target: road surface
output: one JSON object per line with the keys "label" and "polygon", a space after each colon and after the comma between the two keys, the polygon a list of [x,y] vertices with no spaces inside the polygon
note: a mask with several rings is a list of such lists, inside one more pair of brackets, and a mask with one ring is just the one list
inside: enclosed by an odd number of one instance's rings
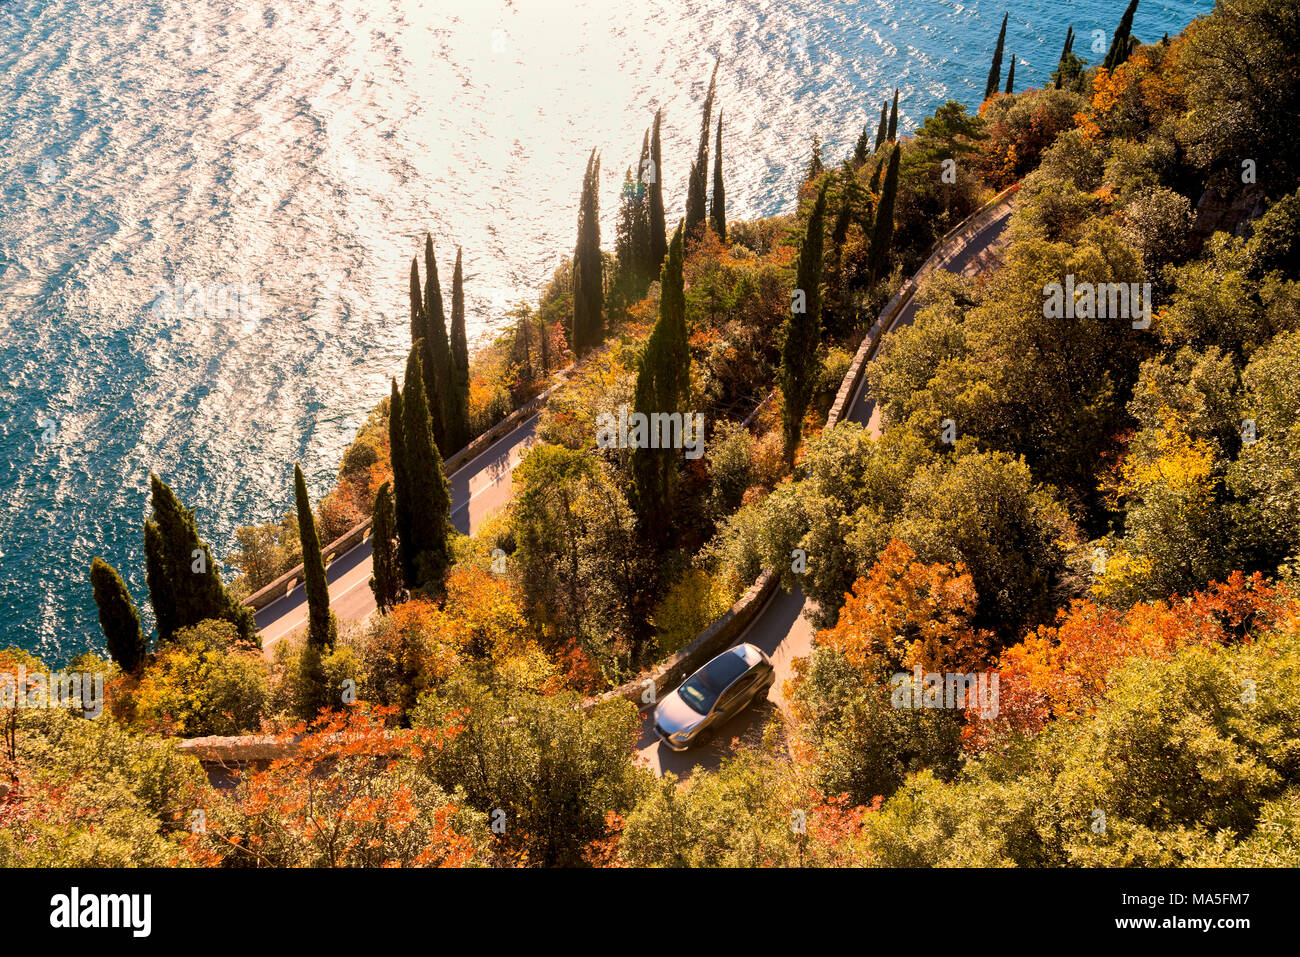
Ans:
{"label": "road surface", "polygon": [[[526,450],[535,443],[538,415],[533,415],[448,477],[452,498],[452,523],[459,532],[470,534],[510,499],[512,490],[511,474]],[[372,561],[371,545],[369,539],[337,557],[327,568],[331,608],[341,623],[364,620],[377,608],[369,584]],[[300,584],[287,594],[256,612],[256,620],[264,649],[269,655],[276,642],[305,630],[307,620],[305,586]]]}
{"label": "road surface", "polygon": [[[710,744],[678,753],[664,746],[653,731],[653,712],[643,718],[641,737],[637,744],[639,759],[660,775],[669,770],[684,779],[698,766],[714,771],[732,748],[733,739],[757,742],[764,724],[775,709],[786,710],[782,687],[791,675],[791,661],[810,654],[814,632],[806,617],[816,608],[798,588],[788,594],[778,589],[736,643],[750,642],[768,653],[777,674],[767,699],[744,710],[716,732]],[[991,269],[1000,259],[1003,232],[1012,209],[1008,200],[1001,212],[969,240],[963,250],[943,268],[969,276]],[[879,414],[864,377],[846,415],[848,420],[868,425],[874,435],[879,436]],[[891,330],[912,323],[916,313],[916,302],[912,298],[902,307]]]}

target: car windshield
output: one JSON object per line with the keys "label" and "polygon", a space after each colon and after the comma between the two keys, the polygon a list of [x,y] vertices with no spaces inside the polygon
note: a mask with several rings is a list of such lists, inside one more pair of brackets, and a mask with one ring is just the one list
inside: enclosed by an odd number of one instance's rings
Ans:
{"label": "car windshield", "polygon": [[719,695],[742,674],[748,670],[748,665],[742,654],[732,651],[719,656],[708,663],[684,683],[678,690],[678,694],[689,707],[703,715],[707,715],[714,705]]}

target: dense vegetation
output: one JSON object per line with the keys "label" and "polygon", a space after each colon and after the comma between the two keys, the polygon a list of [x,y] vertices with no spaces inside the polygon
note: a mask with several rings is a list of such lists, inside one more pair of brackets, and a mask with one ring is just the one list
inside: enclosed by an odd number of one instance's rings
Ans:
{"label": "dense vegetation", "polygon": [[[278,643],[269,662],[183,505],[156,479],[146,536],[157,639],[150,646],[121,578],[103,562],[90,573],[112,662],[75,663],[108,674],[109,715],[89,722],[60,710],[2,709],[5,793],[0,796],[0,864],[375,865],[1295,866],[1300,860],[1300,175],[1297,168],[1300,14],[1293,4],[1226,0],[1178,36],[1147,44],[1131,35],[1133,4],[1120,19],[1102,65],[1075,55],[1072,28],[1045,90],[1003,88],[1004,23],[978,115],[950,101],[906,138],[897,133],[897,96],[866,120],[851,156],[830,166],[815,141],[795,211],[763,221],[726,221],[722,123],[710,82],[681,226],[664,224],[658,113],[624,179],[613,255],[599,249],[596,152],[584,170],[574,256],[473,367],[465,356],[460,268],[453,276],[452,333],[446,334],[431,242],[411,274],[412,348],[406,371],[345,454],[337,487],[313,509],[299,473],[295,517],[246,534],[239,563],[248,590],[305,556],[312,614],[306,641]],[[738,745],[717,770],[657,780],[634,759],[641,722],[633,705],[601,693],[681,648],[766,568],[817,603],[814,649],[795,667],[761,740]],[[938,271],[921,286],[914,322],[890,333],[866,372],[880,427],[823,423],[864,329],[941,236],[999,190],[1020,183],[998,263],[971,279]],[[469,538],[449,530],[443,455],[535,393],[570,359],[575,365],[546,405],[536,445],[515,471],[513,503]],[[376,614],[358,625],[335,623],[321,594],[320,545],[374,511]],[[302,735],[295,752],[216,792],[173,739],[260,730]],[[704,414],[706,454],[598,444],[597,418],[619,410]],[[1150,283],[1150,315],[1057,315],[1045,305],[1050,286]],[[997,677],[995,707],[899,707],[915,671]],[[0,654],[0,674],[43,665],[13,650]]]}

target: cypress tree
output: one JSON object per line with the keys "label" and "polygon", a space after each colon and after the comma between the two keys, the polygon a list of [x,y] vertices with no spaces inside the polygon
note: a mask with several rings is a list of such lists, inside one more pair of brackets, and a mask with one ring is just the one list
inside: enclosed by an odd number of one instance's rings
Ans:
{"label": "cypress tree", "polygon": [[820,287],[822,271],[824,223],[827,185],[824,181],[810,213],[800,248],[791,314],[785,325],[781,356],[780,381],[784,399],[782,418],[787,463],[791,464],[798,444],[803,419],[811,400],[818,369],[817,354],[821,338],[821,302]]}
{"label": "cypress tree", "polygon": [[383,483],[377,491],[372,508],[372,576],[369,583],[375,598],[379,611],[384,614],[402,600],[403,584],[400,550],[396,535],[396,523],[395,506],[389,483]]}
{"label": "cypress tree", "polygon": [[446,448],[449,435],[448,413],[451,407],[450,392],[453,382],[450,347],[447,334],[445,310],[431,235],[426,233],[425,253],[426,267],[423,309],[426,334],[422,359],[425,393],[428,399],[434,439],[440,449]]}
{"label": "cypress tree", "polygon": [[448,447],[453,450],[459,450],[468,444],[472,437],[469,416],[469,368],[462,267],[462,251],[458,246],[453,278],[452,297],[450,354],[451,376],[449,389]]}
{"label": "cypress tree", "polygon": [[655,262],[651,220],[651,179],[656,176],[650,148],[650,134],[648,129],[644,135],[635,184],[636,200],[633,212],[631,244],[632,256],[635,263],[632,300],[639,300],[645,293],[646,289],[663,261]]}
{"label": "cypress tree", "polygon": [[146,521],[143,529],[146,563],[146,581],[160,642],[171,638],[178,627],[175,594],[167,566],[166,547],[159,527],[151,521]]}
{"label": "cypress tree", "polygon": [[712,201],[710,211],[710,216],[714,231],[722,243],[726,244],[726,229],[725,196],[722,168],[722,113],[720,109],[718,120],[716,138],[714,163]]}
{"label": "cypress tree", "polygon": [[[407,457],[404,427],[404,413],[401,393],[394,377],[392,381],[389,415],[389,432],[395,506],[394,511],[394,528],[399,546],[399,560],[402,581],[408,587],[413,587],[415,579],[414,553],[411,548],[412,533],[411,485],[407,469]],[[418,355],[422,348],[422,343],[418,342],[412,346],[412,353]]]}
{"label": "cypress tree", "polygon": [[[176,630],[193,626],[206,619],[224,619],[235,625],[241,639],[260,645],[252,611],[227,592],[207,544],[199,536],[192,512],[183,506],[168,486],[151,472],[151,500],[154,514],[146,526],[145,541],[148,561],[153,563],[153,572],[148,576],[159,584],[159,594],[150,591],[158,621],[166,623],[166,632],[160,624],[160,640],[171,640]],[[155,526],[156,534],[149,533],[149,525]]]}
{"label": "cypress tree", "polygon": [[1062,53],[1058,61],[1058,67],[1056,73],[1055,84],[1055,88],[1060,89],[1063,81],[1063,72],[1067,55],[1071,53],[1073,40],[1073,28],[1071,23],[1067,30],[1067,36],[1064,44]]}
{"label": "cypress tree", "polygon": [[1004,92],[1009,95],[1013,92],[1014,74],[1015,72],[1016,58],[1015,54],[1013,53],[1010,64],[1005,90]]}
{"label": "cypress tree", "polygon": [[899,91],[895,87],[887,134],[887,140],[891,142],[895,142],[897,135],[897,125],[898,111]]}
{"label": "cypress tree", "polygon": [[1005,14],[997,41],[990,70],[986,84],[984,99],[986,100],[996,93],[1000,84],[1001,74],[1001,65],[1008,18],[1009,14]]}
{"label": "cypress tree", "polygon": [[142,630],[137,609],[124,582],[116,570],[101,558],[95,557],[90,566],[90,578],[101,626],[105,636],[109,655],[126,673],[137,674],[142,666],[147,649],[147,642]]}
{"label": "cypress tree", "polygon": [[572,341],[575,354],[581,355],[600,342],[603,335],[602,305],[603,301],[603,265],[600,248],[598,197],[599,169],[600,159],[594,148],[589,159],[584,177],[579,209],[578,232],[573,261],[573,318]]}
{"label": "cypress tree", "polygon": [[892,239],[894,212],[899,174],[900,150],[895,149],[891,156],[876,216],[875,228],[868,257],[868,270],[871,283],[875,282],[885,274],[889,263]]}
{"label": "cypress tree", "polygon": [[411,520],[410,548],[414,563],[415,585],[432,595],[441,593],[446,571],[452,561],[450,540],[453,532],[450,521],[451,498],[440,455],[433,439],[427,401],[424,393],[419,354],[414,348],[409,356],[402,400],[403,423]]}
{"label": "cypress tree", "polygon": [[814,133],[813,137],[811,154],[808,167],[804,177],[805,181],[812,181],[817,179],[824,171],[824,166],[822,155],[821,143],[818,134]]}
{"label": "cypress tree", "polygon": [[295,464],[294,478],[297,519],[303,558],[304,580],[308,611],[308,624],[307,642],[319,652],[333,647],[337,634],[337,622],[331,609],[327,575],[311,505],[302,471],[299,465]]}
{"label": "cypress tree", "polygon": [[709,135],[718,64],[716,63],[710,82],[702,111],[701,132],[696,158],[691,168],[689,180],[685,212],[685,233],[688,238],[697,238],[702,234],[706,215],[706,180],[708,172]]}
{"label": "cypress tree", "polygon": [[1112,72],[1128,60],[1130,49],[1130,34],[1132,23],[1138,4],[1138,0],[1130,1],[1113,36],[1111,44],[1103,64],[1104,68]]}
{"label": "cypress tree", "polygon": [[667,251],[667,240],[665,214],[662,190],[663,181],[660,133],[662,109],[656,111],[651,138],[652,178],[649,191],[649,222],[650,246],[649,277],[657,276],[662,267]]}
{"label": "cypress tree", "polygon": [[888,101],[882,104],[881,116],[875,139],[874,151],[879,151],[886,139],[888,128]]}
{"label": "cypress tree", "polygon": [[[678,225],[660,276],[661,291],[658,318],[639,361],[634,401],[635,410],[646,415],[678,412],[689,390],[689,348],[686,329],[683,269],[684,225]],[[630,455],[633,480],[633,503],[646,538],[657,550],[667,544],[675,480],[674,460],[680,452],[669,448],[635,447]]]}
{"label": "cypress tree", "polygon": [[412,257],[409,281],[411,339],[412,344],[427,339],[428,334],[425,322],[417,257]]}
{"label": "cypress tree", "polygon": [[865,164],[868,155],[869,137],[867,123],[864,126],[855,145],[852,157],[852,163],[855,168],[860,167]]}

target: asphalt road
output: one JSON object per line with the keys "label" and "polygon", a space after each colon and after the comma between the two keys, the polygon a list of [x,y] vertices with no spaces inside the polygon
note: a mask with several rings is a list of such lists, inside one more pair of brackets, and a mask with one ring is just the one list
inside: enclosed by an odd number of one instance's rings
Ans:
{"label": "asphalt road", "polygon": [[[453,505],[452,522],[459,532],[470,534],[510,499],[512,491],[511,475],[524,453],[535,441],[538,416],[534,415],[448,477]],[[327,568],[331,606],[340,623],[364,620],[376,607],[369,581],[371,574],[371,545],[368,539],[339,556]],[[257,612],[256,619],[264,650],[269,654],[277,641],[305,630],[307,619],[305,585],[301,585]]]}
{"label": "asphalt road", "polygon": [[[663,745],[653,730],[653,712],[644,716],[637,748],[639,759],[660,775],[669,770],[684,779],[698,766],[715,771],[724,756],[734,751],[734,741],[757,742],[766,721],[775,709],[785,710],[783,687],[790,675],[793,660],[811,653],[813,630],[806,617],[816,606],[797,588],[789,594],[778,589],[746,631],[735,642],[751,642],[770,656],[777,676],[766,699],[747,708],[717,730],[710,744],[677,753]],[[943,268],[968,276],[990,269],[1000,260],[1001,238],[1012,208],[1009,201],[1002,212],[971,238],[963,250]],[[864,378],[849,408],[847,419],[868,425],[873,435],[879,436],[879,414]],[[911,323],[916,315],[916,300],[909,300],[901,309],[891,330]]]}

